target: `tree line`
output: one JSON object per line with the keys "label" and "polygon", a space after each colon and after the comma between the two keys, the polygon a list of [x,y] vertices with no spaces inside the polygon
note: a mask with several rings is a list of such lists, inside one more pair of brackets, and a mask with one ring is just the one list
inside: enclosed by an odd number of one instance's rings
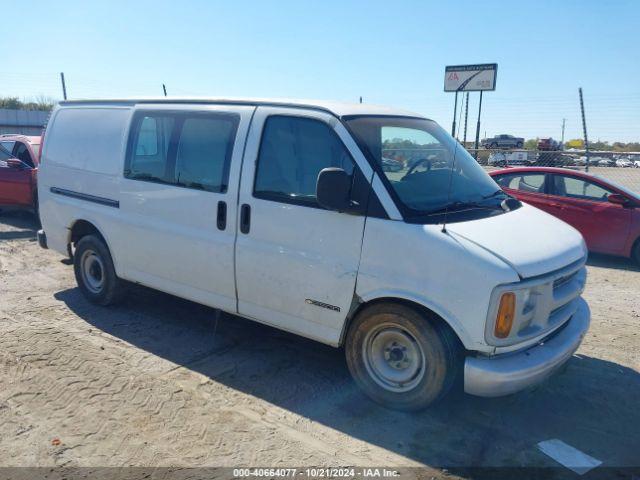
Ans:
{"label": "tree line", "polygon": [[31,100],[21,100],[17,97],[0,97],[0,109],[20,110],[39,111],[51,111],[57,102],[52,98],[44,96],[39,96]]}

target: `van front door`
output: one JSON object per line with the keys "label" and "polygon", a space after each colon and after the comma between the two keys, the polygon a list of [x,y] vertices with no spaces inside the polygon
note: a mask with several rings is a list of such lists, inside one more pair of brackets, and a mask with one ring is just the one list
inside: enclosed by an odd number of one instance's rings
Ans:
{"label": "van front door", "polygon": [[233,261],[236,230],[236,212],[241,159],[253,107],[216,106],[180,107],[179,111],[166,106],[156,107],[150,105],[134,112],[121,187],[120,206],[123,230],[117,238],[122,244],[117,249],[125,260],[121,264],[125,278],[157,289],[231,312],[237,311]]}
{"label": "van front door", "polygon": [[239,229],[236,248],[236,274],[238,293],[238,309],[240,314],[330,344],[338,344],[345,318],[352,303],[360,257],[365,216],[329,211],[319,206],[314,195],[318,173],[325,167],[340,167],[352,175],[362,174],[366,182],[371,180],[372,170],[340,122],[332,116],[323,112],[290,108],[258,107],[254,115],[244,158],[240,192]]}

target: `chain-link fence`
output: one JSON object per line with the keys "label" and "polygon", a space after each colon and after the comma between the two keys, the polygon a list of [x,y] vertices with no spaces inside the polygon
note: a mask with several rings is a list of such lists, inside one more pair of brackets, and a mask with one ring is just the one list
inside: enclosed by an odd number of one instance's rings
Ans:
{"label": "chain-link fence", "polygon": [[529,166],[530,167],[539,166],[564,168],[585,171],[620,184],[640,194],[640,153],[633,153],[610,151],[596,151],[587,153],[583,150],[560,151],[513,149],[467,149],[475,159],[488,170],[500,168]]}
{"label": "chain-link fence", "polygon": [[[467,148],[470,154],[487,170],[515,167],[554,167],[585,171],[612,181],[640,194],[640,153],[632,153],[609,151],[595,151],[587,153],[583,150],[538,150],[516,149],[479,149]],[[382,154],[383,160],[383,169],[387,172],[407,172],[412,166],[429,159],[429,166],[447,167],[448,157],[444,150],[441,146],[432,148],[424,147],[395,147],[383,148]]]}

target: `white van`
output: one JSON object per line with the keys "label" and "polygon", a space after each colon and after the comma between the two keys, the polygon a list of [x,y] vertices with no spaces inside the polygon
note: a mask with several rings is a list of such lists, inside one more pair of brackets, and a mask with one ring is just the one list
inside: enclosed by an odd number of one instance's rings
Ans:
{"label": "white van", "polygon": [[[588,329],[591,313],[581,296],[585,283],[586,247],[578,231],[547,214],[507,196],[464,149],[434,122],[413,113],[369,105],[303,101],[162,99],[158,100],[64,101],[53,111],[45,136],[39,176],[39,198],[43,230],[38,233],[41,245],[72,256],[78,285],[89,301],[106,306],[119,299],[131,281],[345,349],[348,366],[359,386],[374,400],[397,409],[420,409],[439,398],[460,378],[467,393],[484,396],[506,395],[543,380],[570,358]],[[394,162],[395,169],[383,168],[383,159]]]}

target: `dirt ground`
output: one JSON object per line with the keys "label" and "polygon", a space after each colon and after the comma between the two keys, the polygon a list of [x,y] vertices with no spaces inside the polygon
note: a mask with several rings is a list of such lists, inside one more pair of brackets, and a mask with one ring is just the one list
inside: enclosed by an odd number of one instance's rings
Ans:
{"label": "dirt ground", "polygon": [[136,286],[123,305],[113,308],[95,307],[86,302],[76,287],[72,269],[57,253],[40,249],[34,239],[36,224],[28,214],[0,214],[0,466],[314,466],[425,466],[462,474],[467,466],[558,466],[535,447],[541,440],[558,439],[602,461],[604,467],[640,466],[640,271],[624,259],[591,257],[586,297],[592,310],[592,326],[583,344],[564,371],[533,390],[498,399],[480,399],[457,392],[435,407],[418,414],[391,412],[372,403],[357,390],[348,375],[343,352],[223,313],[216,328],[215,310]]}

